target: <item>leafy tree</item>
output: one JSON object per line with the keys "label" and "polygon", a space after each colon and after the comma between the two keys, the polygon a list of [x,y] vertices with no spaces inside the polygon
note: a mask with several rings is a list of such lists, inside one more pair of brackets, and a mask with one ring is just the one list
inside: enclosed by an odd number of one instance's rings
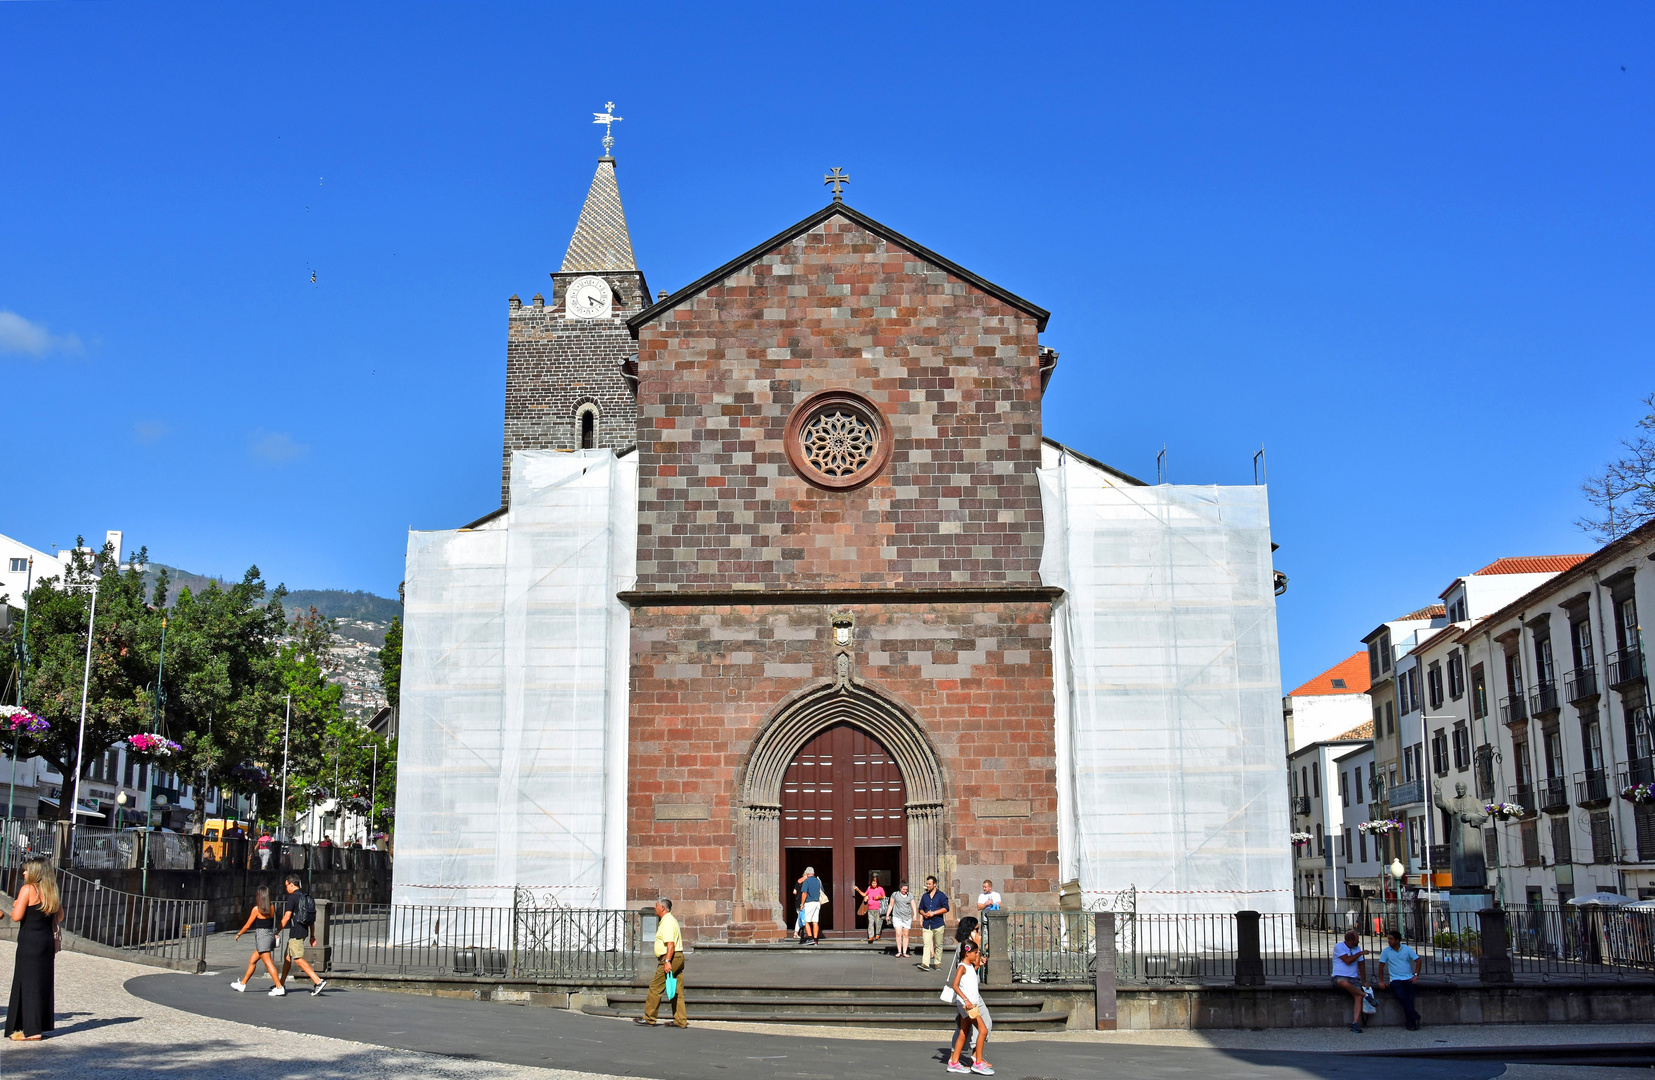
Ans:
{"label": "leafy tree", "polygon": [[381,670],[381,684],[389,706],[393,708],[399,708],[400,692],[400,678],[402,662],[403,629],[400,616],[396,616],[391,619],[386,631],[384,643],[378,657]]}
{"label": "leafy tree", "polygon": [[1586,499],[1600,511],[1598,515],[1580,519],[1576,524],[1600,542],[1609,542],[1655,518],[1655,393],[1642,400],[1648,412],[1639,420],[1635,435],[1621,443],[1629,453],[1607,466],[1602,474],[1588,479],[1582,486]]}

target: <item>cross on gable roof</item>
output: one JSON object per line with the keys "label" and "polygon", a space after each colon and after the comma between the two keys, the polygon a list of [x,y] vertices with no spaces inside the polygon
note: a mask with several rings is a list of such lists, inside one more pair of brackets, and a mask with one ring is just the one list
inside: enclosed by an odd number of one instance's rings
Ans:
{"label": "cross on gable roof", "polygon": [[1050,316],[1048,311],[966,269],[841,202],[834,202],[699,279],[630,317],[626,324],[635,339],[640,328],[689,297],[703,291],[767,255],[775,249],[810,231],[833,216],[840,216],[953,276],[1035,318],[1037,331],[1044,331]]}

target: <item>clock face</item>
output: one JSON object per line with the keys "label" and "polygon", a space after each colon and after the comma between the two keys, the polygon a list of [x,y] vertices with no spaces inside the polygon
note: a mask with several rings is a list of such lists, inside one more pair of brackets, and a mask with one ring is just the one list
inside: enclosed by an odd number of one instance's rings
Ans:
{"label": "clock face", "polygon": [[577,279],[569,285],[566,297],[566,310],[569,316],[582,319],[592,319],[611,316],[612,294],[609,285],[602,279],[591,275]]}

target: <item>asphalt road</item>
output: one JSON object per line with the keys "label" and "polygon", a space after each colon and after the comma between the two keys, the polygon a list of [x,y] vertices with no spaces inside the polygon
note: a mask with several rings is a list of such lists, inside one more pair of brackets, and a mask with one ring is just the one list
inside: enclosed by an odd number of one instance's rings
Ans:
{"label": "asphalt road", "polygon": [[[689,1030],[640,1028],[630,1023],[559,1010],[361,990],[332,990],[318,999],[300,991],[280,999],[231,992],[228,978],[163,974],[137,976],[124,984],[127,992],[155,1004],[241,1023],[478,1061],[675,1080],[765,1080],[769,1078],[912,1077],[931,1071],[942,1074],[947,1052],[943,1032],[935,1042],[866,1040],[755,1033],[692,1025]],[[1307,1078],[1480,1080],[1484,1078],[1559,1076],[1559,1066],[1508,1065],[1498,1061],[1425,1059],[1294,1051],[1252,1051],[1028,1040],[990,1045],[997,1075],[1025,1080],[1079,1080],[1102,1077],[1186,1080],[1217,1077],[1268,1080]],[[1571,1076],[1650,1076],[1649,1070],[1561,1069]],[[1360,1037],[1330,1030],[1329,1039]]]}

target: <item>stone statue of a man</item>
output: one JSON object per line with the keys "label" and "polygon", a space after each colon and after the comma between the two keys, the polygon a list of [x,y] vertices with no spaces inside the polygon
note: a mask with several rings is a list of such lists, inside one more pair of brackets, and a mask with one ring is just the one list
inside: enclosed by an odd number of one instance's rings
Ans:
{"label": "stone statue of a man", "polygon": [[1455,798],[1449,799],[1444,797],[1440,783],[1434,785],[1434,804],[1447,813],[1451,829],[1448,839],[1451,851],[1452,887],[1458,890],[1487,889],[1487,873],[1482,847],[1482,826],[1489,817],[1481,801],[1468,797],[1466,783],[1458,782],[1455,786]]}

